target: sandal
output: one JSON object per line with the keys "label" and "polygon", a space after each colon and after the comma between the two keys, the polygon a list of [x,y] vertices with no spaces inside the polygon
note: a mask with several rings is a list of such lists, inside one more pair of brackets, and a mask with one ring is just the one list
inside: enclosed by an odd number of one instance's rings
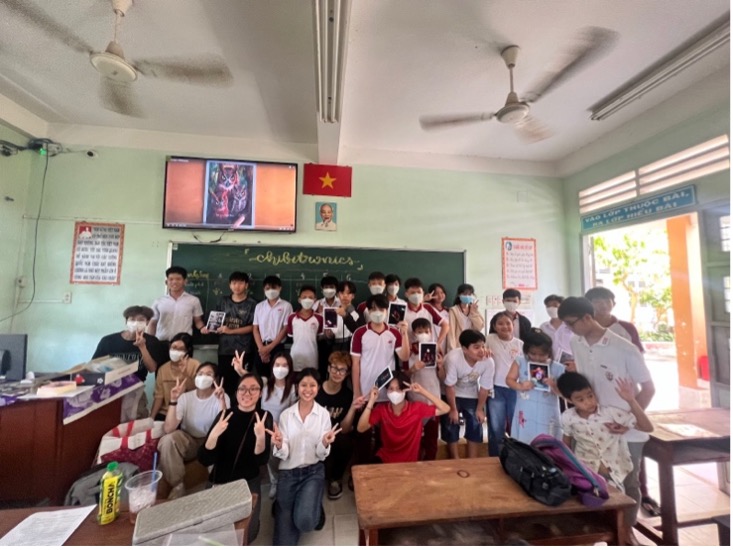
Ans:
{"label": "sandal", "polygon": [[661,515],[661,509],[658,503],[652,498],[648,496],[644,496],[641,500],[641,507],[648,515],[652,517],[656,517]]}

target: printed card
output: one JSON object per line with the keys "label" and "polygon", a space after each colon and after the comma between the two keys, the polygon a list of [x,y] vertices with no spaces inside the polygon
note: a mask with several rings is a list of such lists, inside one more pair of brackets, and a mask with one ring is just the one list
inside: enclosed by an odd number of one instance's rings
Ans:
{"label": "printed card", "polygon": [[547,382],[549,375],[549,364],[535,363],[530,362],[528,365],[528,373],[529,379],[534,383],[534,389],[542,391],[549,392],[550,388]]}
{"label": "printed card", "polygon": [[428,343],[419,343],[419,356],[420,360],[425,364],[425,368],[436,368],[437,364],[437,344],[430,342]]}

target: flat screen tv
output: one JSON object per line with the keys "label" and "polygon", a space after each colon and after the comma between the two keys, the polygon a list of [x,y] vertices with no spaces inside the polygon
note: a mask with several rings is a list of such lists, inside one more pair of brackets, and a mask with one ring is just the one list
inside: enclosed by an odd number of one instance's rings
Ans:
{"label": "flat screen tv", "polygon": [[166,164],[163,227],[173,229],[295,232],[298,164],[235,160],[209,159],[185,157],[170,157]]}

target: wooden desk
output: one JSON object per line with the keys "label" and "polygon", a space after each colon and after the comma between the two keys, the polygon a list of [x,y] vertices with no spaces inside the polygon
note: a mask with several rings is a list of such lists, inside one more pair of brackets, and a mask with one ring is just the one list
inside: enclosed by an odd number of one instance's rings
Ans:
{"label": "wooden desk", "polygon": [[684,521],[678,521],[676,509],[674,475],[674,466],[681,465],[714,462],[730,462],[730,410],[721,408],[682,410],[647,413],[654,424],[654,430],[650,435],[650,439],[644,447],[643,456],[657,461],[659,474],[661,518],[639,520],[637,527],[643,534],[658,544],[671,545],[678,545],[678,528],[712,523],[713,517],[704,516]]}
{"label": "wooden desk", "polygon": [[[557,507],[546,506],[529,497],[503,470],[498,458],[477,458],[410,463],[357,466],[352,469],[354,481],[357,513],[360,530],[360,544],[379,545],[378,531],[382,529],[466,520],[495,520],[499,538],[504,541],[504,534],[511,524],[530,517],[584,514],[594,514],[593,520],[602,516],[612,535],[606,539],[609,544],[623,544],[623,509],[633,505],[633,501],[619,491],[613,490],[609,499],[601,508],[589,509],[574,498]],[[590,533],[574,537],[565,537],[564,541],[555,540],[554,544],[589,544],[601,540]],[[553,544],[553,540],[533,540],[529,542]]]}
{"label": "wooden desk", "polygon": [[[119,518],[111,524],[102,526],[97,523],[95,509],[87,517],[65,543],[64,546],[131,546],[134,527],[129,521],[128,512],[121,512]],[[71,508],[57,507],[40,507],[38,508],[29,508],[0,510],[0,538],[27,517],[37,512],[52,511]],[[251,516],[235,523],[235,528],[244,530],[243,545],[247,545],[248,532]],[[257,494],[252,494],[252,501],[253,509],[256,504]]]}

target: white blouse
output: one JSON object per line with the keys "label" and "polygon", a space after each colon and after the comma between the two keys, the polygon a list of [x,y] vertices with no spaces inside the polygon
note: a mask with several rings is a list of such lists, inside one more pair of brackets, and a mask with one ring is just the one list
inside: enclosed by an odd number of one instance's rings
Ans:
{"label": "white blouse", "polygon": [[280,470],[288,470],[314,464],[325,459],[330,451],[330,446],[325,448],[322,442],[323,435],[331,429],[331,420],[328,410],[315,402],[312,411],[302,420],[299,411],[299,404],[297,403],[282,412],[278,425],[283,437],[282,447],[278,449],[273,443],[273,455],[281,459]]}

